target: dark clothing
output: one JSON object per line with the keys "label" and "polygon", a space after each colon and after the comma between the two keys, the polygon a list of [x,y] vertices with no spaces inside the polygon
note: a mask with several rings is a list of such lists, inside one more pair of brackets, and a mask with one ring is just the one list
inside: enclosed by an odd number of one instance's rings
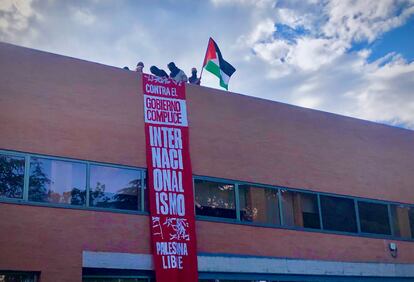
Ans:
{"label": "dark clothing", "polygon": [[178,72],[179,74],[180,69],[176,67],[176,65],[172,62],[167,65],[170,71],[171,71],[170,76],[172,78],[176,76],[177,76]]}
{"label": "dark clothing", "polygon": [[170,78],[174,79],[177,82],[187,82],[187,77],[184,72],[180,69],[176,67],[176,65],[172,62],[167,65],[170,71],[171,71],[170,76]]}
{"label": "dark clothing", "polygon": [[158,68],[155,66],[151,66],[150,70],[152,74],[158,77],[169,77],[167,73],[163,70]]}
{"label": "dark clothing", "polygon": [[189,77],[189,83],[191,84],[200,85],[201,80],[199,77],[198,79],[196,73],[192,73],[192,75],[193,76]]}

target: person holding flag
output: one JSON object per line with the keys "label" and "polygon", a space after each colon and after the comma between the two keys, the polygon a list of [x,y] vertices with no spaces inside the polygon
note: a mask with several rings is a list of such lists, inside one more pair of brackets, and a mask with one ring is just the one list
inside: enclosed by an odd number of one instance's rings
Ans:
{"label": "person holding flag", "polygon": [[210,37],[209,40],[207,49],[203,64],[202,70],[200,76],[200,80],[204,68],[211,73],[219,78],[220,82],[220,86],[228,90],[228,86],[229,82],[231,76],[236,70],[232,65],[223,59],[221,52],[218,47],[215,41]]}

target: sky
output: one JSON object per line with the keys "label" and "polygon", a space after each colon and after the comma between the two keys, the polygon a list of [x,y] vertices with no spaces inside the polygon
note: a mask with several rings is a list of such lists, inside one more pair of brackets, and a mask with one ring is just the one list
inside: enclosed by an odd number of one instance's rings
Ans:
{"label": "sky", "polygon": [[[237,69],[229,82],[229,90],[233,92],[406,128],[414,130],[414,0],[201,0],[144,0],[138,1],[81,0],[0,0],[0,41],[118,67],[128,66],[132,70],[138,61],[143,61],[147,72],[152,64],[167,70],[166,65],[172,60],[189,75],[191,67],[196,67],[200,73],[209,37],[216,41],[224,58]],[[207,72],[203,72],[202,85],[220,89],[218,79]]]}

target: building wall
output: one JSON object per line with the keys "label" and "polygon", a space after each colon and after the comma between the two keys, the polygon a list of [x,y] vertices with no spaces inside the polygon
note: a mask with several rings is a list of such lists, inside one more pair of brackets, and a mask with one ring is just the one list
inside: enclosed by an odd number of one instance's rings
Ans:
{"label": "building wall", "polygon": [[[90,211],[62,208],[41,207],[25,205],[7,204],[2,203],[0,207],[0,226],[3,234],[0,238],[0,270],[33,271],[41,272],[41,282],[66,282],[81,281],[82,269],[82,251],[125,253],[150,254],[148,222],[148,216],[107,212]],[[295,258],[336,261],[361,262],[410,263],[414,263],[414,242],[398,241],[398,258],[392,258],[388,250],[389,240],[290,230],[198,221],[197,230],[198,252],[202,253]]]}
{"label": "building wall", "polygon": [[[407,130],[317,111],[198,86],[187,85],[190,131],[190,145],[194,174],[226,178],[378,199],[406,202],[414,199],[414,131]],[[136,166],[146,167],[143,121],[143,103],[140,77],[135,73],[116,68],[14,46],[2,43],[0,47],[0,102],[0,129],[2,133],[0,148]]]}
{"label": "building wall", "polygon": [[43,207],[36,207],[24,205],[0,204],[0,224],[2,232],[0,239],[0,270],[41,271],[41,282],[68,282],[81,281],[82,273],[82,250],[135,253],[150,253],[149,244],[150,240],[148,227],[149,225],[147,216],[134,215],[118,213],[85,211],[70,209]]}
{"label": "building wall", "polygon": [[[414,203],[414,132],[378,124],[207,88],[188,85],[187,89],[189,113],[191,154],[194,174],[232,179],[393,201]],[[0,149],[13,150],[142,167],[146,167],[141,88],[140,77],[134,72],[0,43]],[[81,273],[81,250],[141,253],[149,253],[148,216],[127,214],[32,206],[0,203],[0,227],[6,235],[0,236],[0,269],[42,271],[42,281],[79,281]],[[398,241],[399,255],[395,260],[388,252],[388,240],[329,234],[199,221],[197,227],[199,252],[331,260],[414,263],[414,243]]]}

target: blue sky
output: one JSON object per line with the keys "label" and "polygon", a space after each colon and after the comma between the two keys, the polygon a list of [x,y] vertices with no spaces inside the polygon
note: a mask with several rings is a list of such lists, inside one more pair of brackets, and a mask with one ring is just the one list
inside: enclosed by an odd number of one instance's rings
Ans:
{"label": "blue sky", "polygon": [[[151,64],[166,69],[166,64],[172,60],[188,74],[193,66],[200,69],[208,40],[211,35],[218,43],[224,58],[238,69],[228,84],[230,91],[296,105],[413,129],[414,119],[414,0],[276,0],[209,0],[201,1],[179,0],[144,0],[138,1],[82,0],[65,1],[49,0],[1,0],[0,5],[0,41],[6,42],[119,67],[128,66],[133,69],[139,59],[145,62],[147,72]],[[203,86],[219,88],[217,78],[204,71],[202,81]]]}

